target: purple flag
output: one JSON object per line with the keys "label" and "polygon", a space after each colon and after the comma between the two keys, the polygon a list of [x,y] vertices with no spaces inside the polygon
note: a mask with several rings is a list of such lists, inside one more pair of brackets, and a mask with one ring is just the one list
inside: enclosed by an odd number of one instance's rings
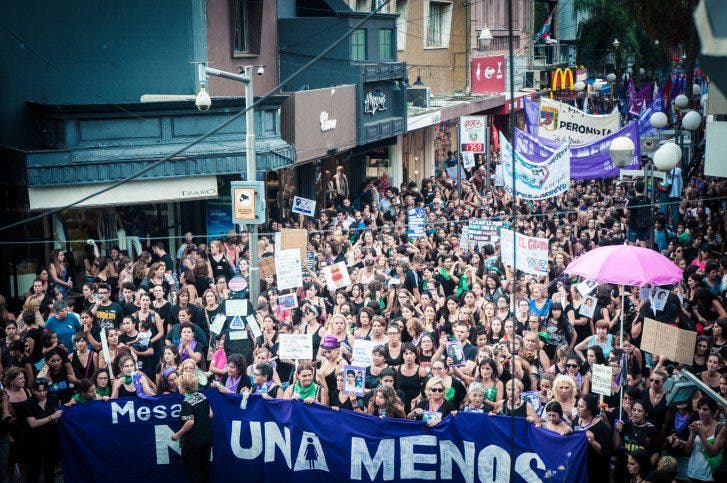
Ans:
{"label": "purple flag", "polygon": [[[620,169],[611,162],[609,150],[611,141],[617,137],[623,136],[631,138],[635,146],[635,150],[631,164],[625,169],[638,169],[640,152],[639,124],[634,121],[610,135],[590,143],[571,145],[571,179],[590,179],[615,177],[619,175]],[[513,143],[516,151],[534,162],[541,162],[551,157],[556,150],[560,147],[561,143],[544,138],[515,129],[514,139]]]}
{"label": "purple flag", "polygon": [[538,121],[540,113],[540,108],[538,103],[532,100],[527,96],[523,97],[525,118],[528,132],[532,134],[537,134],[538,125]]}

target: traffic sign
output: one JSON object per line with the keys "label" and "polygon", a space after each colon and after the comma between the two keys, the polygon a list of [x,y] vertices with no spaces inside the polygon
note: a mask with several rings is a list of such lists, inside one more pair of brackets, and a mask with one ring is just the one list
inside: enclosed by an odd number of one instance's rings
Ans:
{"label": "traffic sign", "polygon": [[264,182],[258,181],[233,181],[231,185],[232,209],[232,218],[235,223],[246,224],[261,224],[265,223],[265,203]]}

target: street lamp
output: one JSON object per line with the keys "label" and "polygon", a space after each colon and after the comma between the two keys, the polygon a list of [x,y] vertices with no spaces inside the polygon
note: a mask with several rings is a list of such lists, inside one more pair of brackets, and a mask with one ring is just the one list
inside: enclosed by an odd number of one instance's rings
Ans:
{"label": "street lamp", "polygon": [[697,111],[693,110],[686,113],[682,119],[682,125],[683,129],[690,131],[694,131],[700,126],[701,122],[701,115]]}
{"label": "street lamp", "polygon": [[689,101],[686,95],[682,94],[679,94],[674,100],[674,105],[681,109],[686,107],[688,105]]}
{"label": "street lamp", "polygon": [[653,113],[650,117],[649,121],[652,127],[658,130],[664,128],[667,124],[668,120],[667,116],[664,112],[658,111]]}
{"label": "street lamp", "polygon": [[573,89],[577,92],[580,92],[584,90],[586,85],[584,81],[579,80],[573,85]]}
{"label": "street lamp", "polygon": [[481,50],[489,49],[493,40],[493,36],[489,28],[485,25],[481,31],[478,38],[479,48]]}
{"label": "street lamp", "polygon": [[678,145],[672,142],[669,142],[662,145],[654,154],[653,159],[654,167],[659,170],[667,172],[674,168],[681,159],[681,150]]}
{"label": "street lamp", "polygon": [[700,85],[695,83],[692,87],[692,96],[696,97],[697,95],[698,97],[701,91],[701,87]]}
{"label": "street lamp", "polygon": [[[236,81],[245,84],[245,105],[247,110],[245,114],[246,132],[246,175],[247,181],[257,181],[257,176],[255,142],[256,142],[254,110],[252,107],[254,103],[253,84],[253,69],[257,67],[256,72],[258,76],[263,76],[265,66],[239,66],[240,75],[208,67],[201,62],[198,66],[198,77],[200,84],[200,90],[195,99],[196,106],[200,110],[208,110],[211,104],[211,99],[205,88],[207,76],[212,75]],[[250,254],[249,265],[250,278],[249,287],[249,300],[255,305],[259,294],[260,282],[258,251],[258,227],[255,223],[248,226],[250,233],[249,249]]]}
{"label": "street lamp", "polygon": [[610,84],[614,83],[617,77],[615,73],[609,73],[606,78],[608,83]]}
{"label": "street lamp", "polygon": [[622,169],[628,166],[632,163],[635,149],[635,145],[631,138],[622,136],[613,139],[609,147],[609,154],[614,165]]}

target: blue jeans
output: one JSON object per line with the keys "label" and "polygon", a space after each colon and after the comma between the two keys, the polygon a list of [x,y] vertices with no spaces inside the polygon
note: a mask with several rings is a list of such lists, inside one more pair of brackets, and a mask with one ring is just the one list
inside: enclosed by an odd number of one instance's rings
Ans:
{"label": "blue jeans", "polygon": [[[679,221],[679,205],[680,197],[673,197],[669,196],[664,192],[660,197],[661,206],[660,210],[664,215],[667,222],[671,221],[671,226],[675,231]],[[669,216],[669,210],[671,210],[671,219]]]}

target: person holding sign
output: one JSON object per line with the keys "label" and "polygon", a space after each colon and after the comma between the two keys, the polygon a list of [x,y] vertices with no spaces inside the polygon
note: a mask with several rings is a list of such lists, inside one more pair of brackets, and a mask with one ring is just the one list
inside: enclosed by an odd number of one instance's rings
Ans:
{"label": "person holding sign", "polygon": [[444,395],[448,387],[445,386],[445,382],[442,378],[434,376],[428,380],[425,389],[426,398],[418,403],[415,407],[407,416],[408,419],[414,419],[426,422],[428,426],[432,427],[439,423],[443,418],[451,414],[456,414],[457,410],[453,404],[445,399]]}
{"label": "person holding sign", "polygon": [[297,399],[302,401],[306,404],[318,403],[327,406],[329,402],[328,390],[324,387],[320,386],[314,382],[314,369],[312,365],[308,363],[302,363],[297,368],[295,374],[295,382],[286,389],[284,396],[285,399]]}
{"label": "person holding sign", "polygon": [[344,391],[344,370],[339,370],[336,374],[336,389],[330,393],[330,399],[329,403],[331,408],[337,412],[341,408],[359,412],[363,412],[358,403],[358,396],[353,392],[348,392]]}

